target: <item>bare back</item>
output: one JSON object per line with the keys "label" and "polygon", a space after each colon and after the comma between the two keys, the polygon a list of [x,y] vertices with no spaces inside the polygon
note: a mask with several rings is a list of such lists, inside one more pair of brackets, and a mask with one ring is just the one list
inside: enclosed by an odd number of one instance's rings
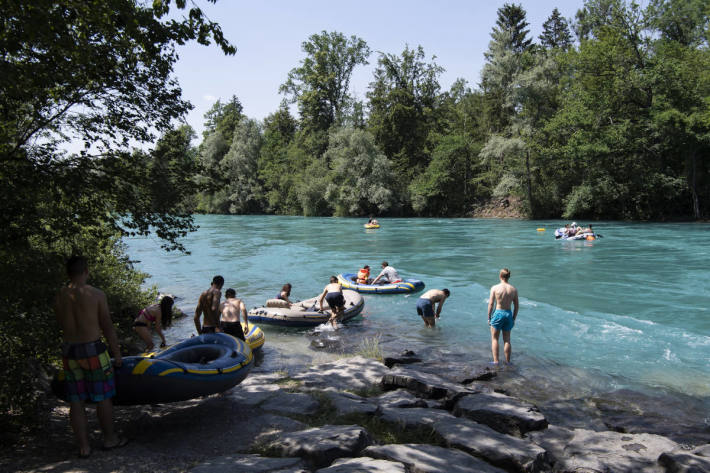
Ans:
{"label": "bare back", "polygon": [[516,288],[510,284],[502,281],[502,282],[492,287],[490,297],[495,300],[497,309],[507,310],[511,310],[511,307],[514,302],[517,310],[517,303],[518,297]]}
{"label": "bare back", "polygon": [[[221,304],[221,322],[239,322],[240,312],[246,313],[246,309],[244,303],[239,299],[234,298],[230,298]],[[246,322],[246,316],[245,319]]]}
{"label": "bare back", "polygon": [[204,326],[215,327],[218,323],[218,303],[221,296],[221,291],[215,288],[211,288],[201,294],[198,303],[198,308],[204,315]]}
{"label": "bare back", "polygon": [[62,329],[64,341],[70,343],[86,343],[100,339],[102,327],[101,322],[101,317],[109,317],[108,308],[105,295],[102,291],[89,285],[77,285],[72,284],[60,290],[55,300],[55,311],[58,322]]}

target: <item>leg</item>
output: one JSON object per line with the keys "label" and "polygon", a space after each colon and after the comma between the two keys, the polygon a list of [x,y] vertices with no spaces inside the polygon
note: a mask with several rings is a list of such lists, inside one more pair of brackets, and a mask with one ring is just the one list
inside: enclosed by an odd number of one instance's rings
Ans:
{"label": "leg", "polygon": [[493,362],[497,364],[499,361],[499,344],[498,340],[500,332],[499,330],[492,326],[491,327],[491,345],[493,360]]}
{"label": "leg", "polygon": [[85,456],[89,454],[91,449],[90,448],[88,432],[88,422],[83,401],[70,402],[70,423],[78,444],[79,445],[80,455]]}
{"label": "leg", "polygon": [[505,356],[507,364],[508,363],[510,363],[511,353],[512,353],[512,349],[510,341],[511,332],[509,331],[503,331],[504,351]]}
{"label": "leg", "polygon": [[141,338],[146,344],[146,351],[150,351],[154,348],[154,344],[152,340],[152,336],[150,330],[146,327],[138,326],[133,328]]}
{"label": "leg", "polygon": [[114,430],[113,421],[113,408],[111,399],[106,399],[97,403],[97,415],[104,439],[103,444],[108,447],[116,445],[119,440]]}

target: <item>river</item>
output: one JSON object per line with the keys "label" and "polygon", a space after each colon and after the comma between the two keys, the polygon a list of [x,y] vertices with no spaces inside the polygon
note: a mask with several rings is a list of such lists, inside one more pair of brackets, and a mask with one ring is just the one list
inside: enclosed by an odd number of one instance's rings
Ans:
{"label": "river", "polygon": [[[220,273],[249,307],[261,305],[287,282],[293,284],[292,296],[303,300],[319,293],[332,275],[354,271],[369,263],[375,276],[385,259],[403,276],[424,280],[427,288],[449,288],[451,292],[436,328],[427,330],[415,311],[416,295],[366,295],[363,315],[346,324],[339,334],[352,339],[379,338],[383,346],[424,347],[438,355],[489,361],[490,337],[486,316],[488,291],[503,266],[511,269],[511,281],[519,290],[521,308],[512,336],[515,373],[510,382],[522,390],[531,383],[538,387],[531,397],[553,390],[577,397],[627,389],[672,400],[704,410],[704,423],[710,426],[710,224],[698,223],[657,223],[592,222],[602,237],[595,241],[569,242],[554,240],[553,230],[565,222],[486,219],[381,219],[381,229],[364,230],[364,219],[199,215],[195,217],[200,229],[181,240],[192,254],[164,253],[155,237],[127,239],[128,253],[139,269],[151,275],[146,284],[178,296],[177,305],[191,314],[200,292],[207,288],[213,276]],[[268,345],[280,347],[278,351],[265,350],[266,361],[276,368],[313,357],[308,330],[264,328]],[[189,316],[166,333],[172,342],[195,331]]]}

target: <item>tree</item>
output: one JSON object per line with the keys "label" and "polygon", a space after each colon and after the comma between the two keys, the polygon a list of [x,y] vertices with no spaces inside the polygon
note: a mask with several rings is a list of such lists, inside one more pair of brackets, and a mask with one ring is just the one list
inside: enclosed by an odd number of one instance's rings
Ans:
{"label": "tree", "polygon": [[369,130],[374,136],[377,144],[392,163],[392,169],[396,173],[400,190],[406,189],[412,178],[426,167],[430,159],[428,137],[439,125],[437,112],[440,88],[438,78],[444,69],[435,63],[434,57],[429,64],[425,62],[425,53],[420,45],[415,51],[407,46],[400,56],[381,53],[374,75],[374,81],[370,83],[367,95],[370,101]]}
{"label": "tree", "polygon": [[387,212],[396,203],[393,189],[393,177],[388,160],[375,146],[374,137],[368,132],[353,128],[343,128],[332,133],[326,156],[333,166],[326,192],[326,199],[334,204],[336,216],[363,216]]}
{"label": "tree", "polygon": [[233,95],[229,102],[223,105],[219,99],[204,115],[205,121],[205,129],[203,132],[203,139],[215,132],[221,132],[225,139],[230,142],[235,129],[238,124],[243,117],[243,108],[241,103],[237,97]]}
{"label": "tree", "polygon": [[358,65],[368,65],[367,59],[370,53],[370,49],[364,40],[353,35],[347,38],[342,33],[322,31],[309,37],[308,41],[302,42],[302,49],[306,56],[301,62],[300,66],[291,70],[285,83],[280,86],[280,92],[290,98],[291,103],[297,103],[301,117],[301,123],[305,133],[318,135],[313,145],[315,155],[320,156],[325,149],[328,131],[331,126],[340,124],[348,112],[351,105],[351,98],[349,94],[349,86],[353,70]]}
{"label": "tree", "polygon": [[262,138],[260,125],[254,119],[247,119],[239,123],[235,130],[233,140],[228,152],[220,164],[220,170],[224,177],[224,189],[227,195],[227,200],[229,207],[229,213],[236,214],[258,213],[263,211],[263,197],[262,190],[263,186],[258,177],[258,161],[261,150]]}
{"label": "tree", "polygon": [[558,9],[554,8],[551,15],[543,24],[543,31],[539,38],[543,47],[549,49],[566,49],[572,45],[572,37],[566,20],[561,15]]}
{"label": "tree", "polygon": [[263,144],[258,164],[259,170],[259,177],[264,184],[264,190],[268,203],[266,211],[277,213],[300,213],[300,208],[295,209],[295,202],[292,198],[289,202],[288,196],[293,187],[294,169],[298,169],[298,164],[290,161],[291,154],[289,152],[292,146],[297,129],[297,123],[290,113],[286,103],[282,103],[278,111],[268,116],[264,121]]}

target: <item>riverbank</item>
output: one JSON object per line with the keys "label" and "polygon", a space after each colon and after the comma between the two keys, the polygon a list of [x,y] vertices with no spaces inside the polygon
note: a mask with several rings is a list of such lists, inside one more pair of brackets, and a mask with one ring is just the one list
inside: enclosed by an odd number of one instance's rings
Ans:
{"label": "riverbank", "polygon": [[[705,471],[710,468],[710,431],[699,426],[680,426],[678,420],[654,418],[652,413],[639,410],[640,396],[636,405],[623,404],[620,399],[561,399],[539,407],[500,388],[513,379],[526,377],[514,368],[491,369],[489,365],[468,361],[464,354],[448,354],[446,359],[424,349],[384,353],[381,360],[321,351],[352,349],[356,343],[342,341],[348,337],[327,333],[311,337],[315,364],[275,370],[267,362],[257,366],[243,383],[220,395],[166,405],[117,407],[116,426],[132,442],[121,450],[101,451],[95,416],[90,415],[94,451],[90,459],[78,459],[68,422],[68,409],[65,403],[54,402],[47,426],[39,433],[2,452],[1,471],[31,472],[48,471],[132,472],[136,471],[212,473],[226,471],[432,471],[475,471],[571,471],[575,468],[586,468],[590,471],[687,471],[678,468],[693,464]],[[381,347],[371,341],[356,345],[379,357]],[[264,356],[275,357],[289,356],[273,347]],[[653,431],[669,430],[669,435],[654,435]],[[606,402],[615,408],[599,408]]]}

